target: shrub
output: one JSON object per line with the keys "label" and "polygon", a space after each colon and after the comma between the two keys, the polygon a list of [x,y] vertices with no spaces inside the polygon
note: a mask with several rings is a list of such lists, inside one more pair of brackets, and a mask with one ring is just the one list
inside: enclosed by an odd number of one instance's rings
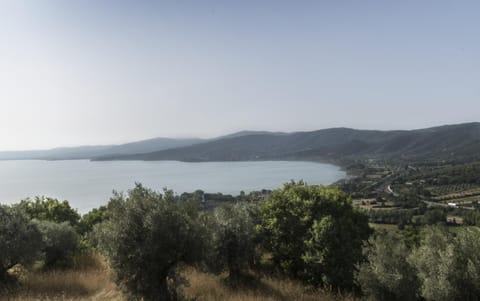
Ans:
{"label": "shrub", "polygon": [[11,268],[18,264],[26,265],[31,263],[38,257],[42,244],[42,237],[40,232],[37,228],[24,213],[18,208],[13,208],[0,205],[0,283],[7,280],[7,271]]}

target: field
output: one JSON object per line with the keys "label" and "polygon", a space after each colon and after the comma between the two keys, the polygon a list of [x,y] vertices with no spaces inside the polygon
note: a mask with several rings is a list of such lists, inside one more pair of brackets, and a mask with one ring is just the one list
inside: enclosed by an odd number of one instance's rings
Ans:
{"label": "field", "polygon": [[356,207],[361,208],[367,210],[389,210],[398,209],[398,207],[395,207],[395,203],[390,201],[386,201],[382,204],[375,199],[371,198],[372,199],[356,199],[352,201],[353,205]]}

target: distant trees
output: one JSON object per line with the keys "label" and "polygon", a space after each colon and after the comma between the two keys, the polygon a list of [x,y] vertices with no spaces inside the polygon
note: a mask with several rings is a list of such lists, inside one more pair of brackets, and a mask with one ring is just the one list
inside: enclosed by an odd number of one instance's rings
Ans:
{"label": "distant trees", "polygon": [[112,210],[110,218],[103,225],[100,243],[110,260],[111,267],[115,273],[116,282],[122,287],[131,299],[156,300],[171,300],[175,292],[168,284],[168,277],[175,273],[177,265],[182,262],[193,262],[199,257],[203,241],[200,230],[194,216],[189,215],[181,202],[176,201],[171,191],[165,191],[161,194],[145,188],[138,183],[126,196],[117,193],[110,210]]}
{"label": "distant trees", "polygon": [[447,216],[446,211],[440,208],[433,208],[435,209],[427,210],[424,215],[423,220],[424,224],[430,225],[441,224],[445,224],[447,220]]}
{"label": "distant trees", "polygon": [[327,287],[336,290],[351,290],[354,286],[355,265],[363,260],[362,251],[363,242],[371,235],[371,230],[368,225],[368,217],[353,208],[348,197],[338,189],[319,186],[309,186],[301,182],[290,182],[280,189],[273,191],[268,199],[261,205],[261,222],[259,229],[265,238],[267,250],[272,253],[274,263],[288,275],[300,278],[313,285]]}
{"label": "distant trees", "polygon": [[425,181],[425,185],[457,185],[469,183],[470,184],[480,184],[480,177],[478,177],[480,170],[480,163],[476,162],[472,163],[468,163],[462,162],[461,164],[454,166],[442,168],[436,168],[430,171],[416,173],[412,176],[399,177],[399,180],[404,182],[409,181],[421,180]]}
{"label": "distant trees", "polygon": [[443,208],[427,208],[419,207],[421,208],[409,209],[381,210],[367,210],[370,222],[380,224],[395,224],[401,227],[411,224],[420,225],[426,225],[445,224],[447,221],[447,209]]}
{"label": "distant trees", "polygon": [[397,209],[395,210],[369,210],[368,213],[370,222],[374,223],[383,224],[389,224],[406,225],[411,223],[413,218],[415,214],[419,210],[413,209]]}
{"label": "distant trees", "polygon": [[463,221],[465,225],[474,226],[480,226],[480,212],[477,208],[476,210],[469,210],[463,213]]}
{"label": "distant trees", "polygon": [[28,265],[37,259],[42,245],[42,236],[35,224],[31,222],[27,215],[18,208],[13,208],[0,205],[0,283],[7,281],[7,271],[11,268],[18,264]]}

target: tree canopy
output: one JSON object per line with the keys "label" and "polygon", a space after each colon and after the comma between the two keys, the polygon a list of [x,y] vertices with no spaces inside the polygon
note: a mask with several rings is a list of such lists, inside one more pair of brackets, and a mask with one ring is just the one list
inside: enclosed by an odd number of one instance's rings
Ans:
{"label": "tree canopy", "polygon": [[45,220],[58,223],[68,222],[73,226],[77,226],[80,220],[80,215],[76,210],[71,207],[68,201],[60,201],[56,199],[47,197],[40,197],[36,196],[33,200],[31,199],[22,200],[18,205],[21,209],[25,211],[32,219]]}
{"label": "tree canopy", "polygon": [[214,269],[218,271],[228,270],[231,283],[235,285],[241,275],[242,270],[251,266],[254,260],[255,255],[256,237],[255,229],[256,223],[256,214],[255,207],[248,203],[238,203],[225,205],[215,209],[212,215],[212,221],[209,225],[211,252],[208,257],[207,260]]}
{"label": "tree canopy", "polygon": [[37,260],[42,244],[42,235],[34,223],[18,208],[13,208],[0,205],[0,283],[6,280],[8,270],[18,264],[31,264],[36,258]]}
{"label": "tree canopy", "polygon": [[352,207],[350,199],[338,189],[320,186],[310,186],[301,182],[297,183],[291,182],[272,192],[267,201],[262,204],[261,213],[261,224],[259,228],[265,238],[267,249],[272,253],[274,262],[288,275],[301,278],[312,285],[344,290],[351,290],[354,286],[355,265],[363,260],[362,249],[364,240],[368,239],[371,231],[368,225],[368,217]]}
{"label": "tree canopy", "polygon": [[176,202],[172,191],[165,190],[163,194],[144,188],[141,184],[137,184],[135,188],[129,191],[126,196],[117,193],[113,200],[111,216],[102,226],[100,244],[109,257],[111,266],[115,274],[116,281],[132,299],[157,300],[170,300],[174,292],[169,288],[167,278],[173,274],[178,264],[182,262],[194,262],[197,257],[197,252],[202,249],[201,244],[203,240],[199,238],[200,232],[193,216],[189,215],[182,202]]}

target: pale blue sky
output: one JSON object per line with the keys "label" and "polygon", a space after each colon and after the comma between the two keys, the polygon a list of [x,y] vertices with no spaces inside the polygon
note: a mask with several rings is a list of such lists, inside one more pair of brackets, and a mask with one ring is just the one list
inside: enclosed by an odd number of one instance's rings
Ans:
{"label": "pale blue sky", "polygon": [[106,1],[0,0],[0,150],[42,148],[69,145],[117,143],[158,136],[185,137],[210,137],[244,129],[284,131],[309,130],[340,126],[374,129],[409,129],[451,123],[480,120],[480,1],[339,1]]}

